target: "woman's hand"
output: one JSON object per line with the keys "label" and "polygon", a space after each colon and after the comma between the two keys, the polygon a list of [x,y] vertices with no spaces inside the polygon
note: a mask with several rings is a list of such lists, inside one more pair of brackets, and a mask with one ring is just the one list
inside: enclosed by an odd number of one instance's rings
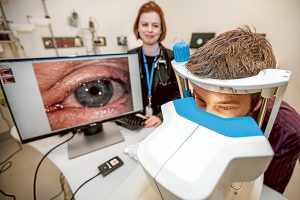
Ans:
{"label": "woman's hand", "polygon": [[146,128],[155,127],[159,126],[162,122],[162,120],[158,117],[154,115],[145,115],[148,119],[144,122],[145,126],[144,127]]}

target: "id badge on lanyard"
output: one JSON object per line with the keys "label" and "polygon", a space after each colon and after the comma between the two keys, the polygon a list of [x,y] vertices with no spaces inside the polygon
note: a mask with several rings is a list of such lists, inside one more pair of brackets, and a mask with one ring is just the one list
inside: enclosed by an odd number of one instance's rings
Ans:
{"label": "id badge on lanyard", "polygon": [[153,115],[153,109],[151,107],[147,106],[145,107],[146,109],[145,108],[146,115]]}
{"label": "id badge on lanyard", "polygon": [[153,97],[149,96],[148,97],[148,104],[145,108],[146,114],[149,115],[153,115],[153,110],[151,106],[151,98]]}
{"label": "id badge on lanyard", "polygon": [[151,94],[154,72],[155,67],[157,59],[159,54],[156,55],[154,59],[152,65],[151,72],[149,75],[149,70],[145,54],[144,53],[143,49],[142,48],[142,53],[143,57],[145,70],[146,74],[147,85],[148,91],[148,105],[145,107],[145,111],[147,115],[153,115],[153,108],[151,107],[152,103],[151,101],[152,97],[152,94]]}

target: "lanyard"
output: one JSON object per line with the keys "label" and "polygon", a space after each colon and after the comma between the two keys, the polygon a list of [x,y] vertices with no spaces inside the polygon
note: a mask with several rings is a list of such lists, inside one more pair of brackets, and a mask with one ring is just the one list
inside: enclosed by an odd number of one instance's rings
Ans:
{"label": "lanyard", "polygon": [[149,76],[149,69],[145,54],[144,53],[143,49],[142,48],[142,52],[144,64],[146,74],[146,78],[148,90],[149,105],[147,106],[151,107],[151,96],[152,98],[151,93],[153,92],[151,92],[153,80],[154,72],[154,70],[158,56],[158,53],[155,57],[153,61],[151,71]]}

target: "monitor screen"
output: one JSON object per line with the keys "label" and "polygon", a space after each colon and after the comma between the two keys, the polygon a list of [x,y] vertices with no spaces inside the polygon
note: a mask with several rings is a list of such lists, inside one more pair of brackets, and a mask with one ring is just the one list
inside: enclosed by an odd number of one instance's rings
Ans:
{"label": "monitor screen", "polygon": [[72,130],[84,127],[96,123],[110,121],[119,117],[138,112],[143,110],[142,98],[140,81],[139,62],[137,54],[116,54],[112,55],[83,56],[75,57],[26,59],[0,61],[0,71],[1,85],[22,143],[24,143]]}

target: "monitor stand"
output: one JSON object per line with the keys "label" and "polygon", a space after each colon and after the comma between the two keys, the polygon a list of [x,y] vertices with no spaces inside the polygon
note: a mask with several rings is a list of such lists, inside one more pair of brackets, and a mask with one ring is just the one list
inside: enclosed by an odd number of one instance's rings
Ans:
{"label": "monitor stand", "polygon": [[103,127],[101,132],[99,133],[94,134],[90,135],[85,135],[83,132],[75,134],[73,139],[71,139],[68,143],[68,153],[69,159],[70,159],[86,154],[105,147],[121,142],[125,140],[120,131],[117,125],[113,122],[107,122],[102,124]]}

